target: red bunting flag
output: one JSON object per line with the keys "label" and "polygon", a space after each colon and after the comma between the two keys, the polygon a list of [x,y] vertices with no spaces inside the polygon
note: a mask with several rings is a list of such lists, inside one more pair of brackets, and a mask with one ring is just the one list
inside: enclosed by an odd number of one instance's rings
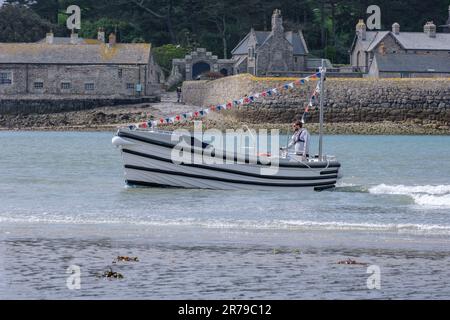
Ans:
{"label": "red bunting flag", "polygon": [[[136,125],[140,128],[147,128],[151,125],[153,128],[158,122],[161,124],[169,123],[173,123],[176,121],[181,121],[182,117],[185,119],[189,118],[191,119],[204,116],[211,111],[219,111],[223,109],[231,109],[235,106],[238,106],[244,104],[249,104],[253,102],[260,97],[271,97],[286,90],[293,88],[297,85],[302,85],[306,82],[310,80],[317,80],[321,76],[321,72],[296,80],[293,82],[284,84],[284,85],[259,93],[257,93],[249,97],[247,96],[238,100],[235,100],[222,105],[213,105],[208,108],[201,111],[197,111],[193,113],[190,112],[185,114],[179,115],[169,118],[164,119],[162,118],[157,121],[147,122]],[[307,113],[312,106],[314,101],[319,93],[319,84],[311,97],[309,106],[306,107],[305,112]]]}

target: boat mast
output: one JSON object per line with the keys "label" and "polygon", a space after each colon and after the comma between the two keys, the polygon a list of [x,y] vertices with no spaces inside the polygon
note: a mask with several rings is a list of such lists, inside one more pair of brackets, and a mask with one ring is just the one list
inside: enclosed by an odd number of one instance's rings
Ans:
{"label": "boat mast", "polygon": [[319,160],[323,162],[323,131],[324,111],[324,89],[325,69],[325,59],[322,59],[322,62],[320,72],[321,73],[320,80],[320,117],[319,138]]}

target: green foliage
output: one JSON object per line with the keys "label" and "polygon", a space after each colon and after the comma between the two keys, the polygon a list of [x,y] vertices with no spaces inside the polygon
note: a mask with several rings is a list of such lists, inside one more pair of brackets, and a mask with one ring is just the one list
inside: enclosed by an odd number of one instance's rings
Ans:
{"label": "green foliage", "polygon": [[179,45],[168,44],[160,47],[154,48],[152,51],[154,55],[156,61],[167,75],[170,72],[172,67],[172,60],[179,58],[184,58],[189,51],[189,50]]}
{"label": "green foliage", "polygon": [[332,46],[326,46],[324,52],[325,58],[330,60],[331,61],[336,61],[336,47]]}
{"label": "green foliage", "polygon": [[0,42],[35,42],[45,37],[45,34],[55,27],[49,22],[43,19],[32,10],[22,5],[12,5],[8,4],[0,7]]}
{"label": "green foliage", "polygon": [[142,32],[137,26],[133,24],[128,22],[115,19],[106,18],[102,18],[94,21],[84,21],[81,26],[80,35],[85,38],[97,38],[97,33],[99,28],[103,28],[105,30],[106,40],[108,39],[108,35],[112,33],[116,33],[119,42],[129,43],[146,42],[141,36]]}
{"label": "green foliage", "polygon": [[6,3],[25,6],[31,9],[36,13],[42,18],[55,24],[57,24],[58,20],[59,2],[58,0],[37,0],[39,1],[33,0],[7,0]]}
{"label": "green foliage", "polygon": [[[276,7],[282,10],[286,31],[302,29],[311,52],[319,52],[336,63],[348,63],[348,50],[354,38],[356,24],[359,18],[367,19],[366,9],[371,2],[355,0],[222,0],[215,1],[207,0],[37,0],[8,0],[6,2],[24,4],[40,16],[42,20],[60,24],[66,36],[69,32],[64,27],[66,17],[65,10],[71,4],[79,5],[82,11],[82,25],[81,36],[86,37],[96,37],[98,27],[106,27],[106,35],[117,30],[119,42],[151,42],[155,48],[170,44],[180,44],[183,48],[192,49],[203,46],[221,58],[230,56],[231,51],[249,31],[252,26],[256,30],[271,30],[271,14]],[[443,25],[448,17],[448,0],[379,0],[375,3],[380,6],[382,11],[382,29],[389,30],[394,22],[400,23],[402,31],[421,31],[424,22],[432,20],[438,25]],[[9,34],[15,30],[1,18],[0,24],[2,37],[16,41],[27,41],[38,36],[31,36],[27,33]],[[28,24],[31,33],[40,31],[35,25]],[[164,70],[170,69],[169,64],[161,57]],[[5,18],[14,23],[14,18]],[[39,37],[44,37],[44,31]]]}

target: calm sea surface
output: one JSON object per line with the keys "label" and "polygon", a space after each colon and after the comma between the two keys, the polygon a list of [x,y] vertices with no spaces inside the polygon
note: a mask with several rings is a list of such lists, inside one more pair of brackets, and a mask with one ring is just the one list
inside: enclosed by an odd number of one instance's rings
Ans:
{"label": "calm sea surface", "polygon": [[[91,299],[233,299],[237,298],[284,299],[385,299],[450,298],[450,137],[404,136],[329,136],[324,139],[326,152],[337,156],[342,163],[344,176],[336,190],[318,193],[300,190],[293,192],[170,190],[162,189],[130,188],[125,187],[120,153],[111,146],[112,133],[0,132],[0,298],[51,299],[74,298]],[[367,273],[367,266],[336,264],[347,258],[379,267],[381,288],[370,290],[367,285],[368,278],[379,274]],[[80,290],[68,290],[66,269],[73,264],[81,267]],[[124,275],[122,280],[109,280],[98,276],[110,268]],[[140,262],[112,263],[118,255],[137,256]],[[316,136],[312,147],[317,147]]]}

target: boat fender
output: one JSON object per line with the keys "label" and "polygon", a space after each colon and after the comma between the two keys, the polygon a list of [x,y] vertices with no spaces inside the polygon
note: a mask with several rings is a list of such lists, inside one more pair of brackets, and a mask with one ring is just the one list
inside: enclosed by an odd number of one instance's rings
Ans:
{"label": "boat fender", "polygon": [[128,141],[118,136],[114,136],[112,140],[112,144],[116,147],[118,147],[126,145],[133,145],[134,143],[130,141]]}

